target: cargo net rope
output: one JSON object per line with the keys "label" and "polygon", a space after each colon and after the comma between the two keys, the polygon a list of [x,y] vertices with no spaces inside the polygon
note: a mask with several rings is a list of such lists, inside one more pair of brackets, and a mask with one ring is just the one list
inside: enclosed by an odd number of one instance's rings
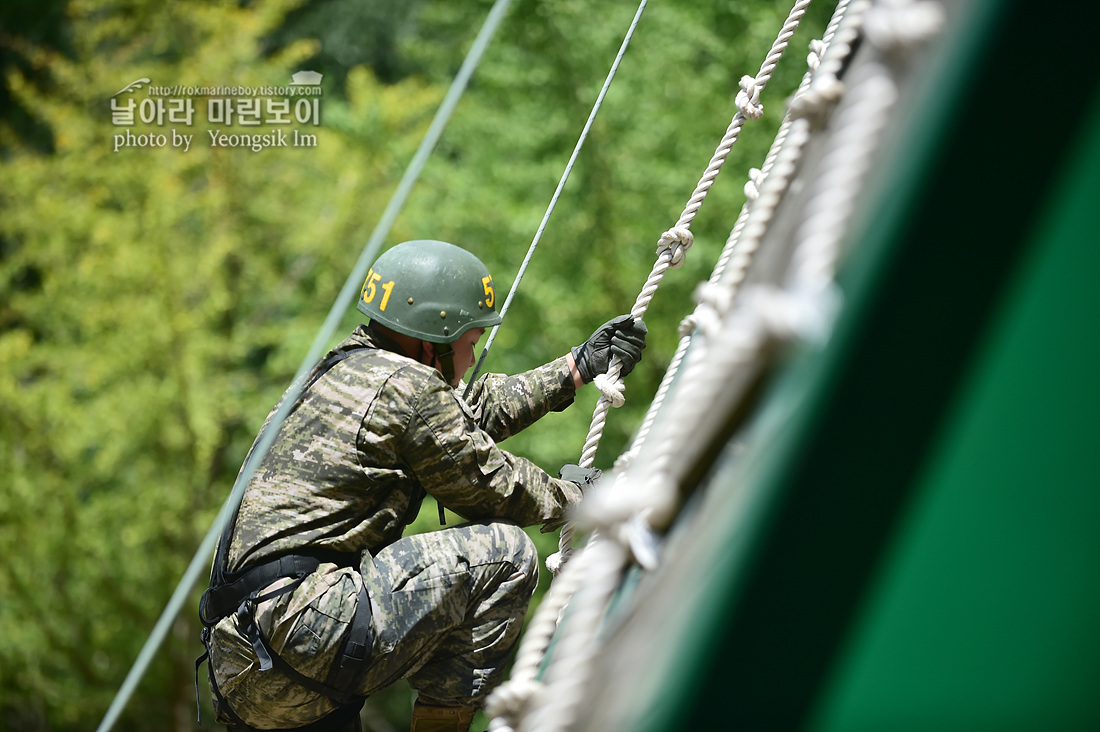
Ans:
{"label": "cargo net rope", "polygon": [[[807,69],[760,169],[751,169],[745,187],[746,200],[709,279],[695,289],[696,309],[682,322],[677,350],[630,446],[588,494],[570,524],[563,527],[558,551],[546,561],[555,578],[522,639],[510,679],[488,697],[489,732],[561,732],[574,728],[599,646],[597,632],[624,570],[633,563],[649,571],[657,567],[661,533],[673,522],[685,496],[679,487],[690,469],[694,429],[702,406],[728,402],[728,377],[738,369],[763,360],[766,349],[797,341],[820,343],[826,339],[840,300],[833,282],[844,238],[864,182],[899,96],[896,74],[909,52],[937,34],[943,24],[943,8],[933,0],[840,0],[822,38],[811,43]],[[693,241],[690,226],[746,120],[762,116],[760,96],[810,1],[797,1],[756,76],[742,78],[736,113],[678,222],[659,238],[656,262],[630,313],[636,318],[643,317],[666,271],[681,265]],[[745,282],[754,257],[795,174],[807,144],[818,134],[822,152],[798,212],[787,270],[773,282]],[[610,408],[625,402],[618,358],[595,382],[601,393],[579,464],[591,468]],[[871,59],[838,78],[859,40]],[[584,548],[573,550],[574,530],[589,532]],[[674,379],[677,383],[674,398],[667,399]],[[558,624],[568,604],[568,622]],[[546,651],[557,636],[552,657]]]}

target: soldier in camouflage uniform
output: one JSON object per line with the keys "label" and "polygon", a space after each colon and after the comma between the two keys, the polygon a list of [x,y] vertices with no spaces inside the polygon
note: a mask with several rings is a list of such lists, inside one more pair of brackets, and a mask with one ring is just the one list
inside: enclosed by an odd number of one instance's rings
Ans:
{"label": "soldier in camouflage uniform", "polygon": [[[491,277],[478,258],[448,243],[416,240],[384,252],[368,275],[358,308],[370,318],[321,361],[245,491],[235,524],[226,529],[215,564],[230,580],[279,558],[305,556],[312,562],[305,572],[274,571],[237,593],[219,613],[204,595],[204,631],[218,720],[234,729],[357,729],[362,698],[404,677],[418,692],[412,730],[466,730],[482,699],[499,683],[537,581],[537,554],[521,526],[557,525],[595,473],[567,465],[564,479],[553,478],[529,461],[501,450],[496,443],[572,403],[576,388],[606,370],[612,354],[620,356],[626,374],[640,358],[645,339],[645,325],[624,315],[605,324],[584,344],[542,367],[514,376],[489,375],[478,379],[466,400],[456,388],[474,361],[474,346],[485,329],[499,323]],[[471,523],[402,539],[403,528],[414,519],[426,492]],[[353,625],[367,635],[361,661],[346,662]]]}

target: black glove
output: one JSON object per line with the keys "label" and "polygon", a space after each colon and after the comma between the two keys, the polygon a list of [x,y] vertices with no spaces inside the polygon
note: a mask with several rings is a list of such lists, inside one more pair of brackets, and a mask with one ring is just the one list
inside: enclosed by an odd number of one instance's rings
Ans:
{"label": "black glove", "polygon": [[559,472],[559,478],[568,481],[576,483],[582,490],[586,489],[598,480],[602,476],[602,471],[596,468],[583,468],[575,464],[565,464]]}
{"label": "black glove", "polygon": [[627,376],[641,358],[645,343],[647,328],[642,320],[635,321],[631,315],[627,314],[610,320],[595,331],[585,343],[572,349],[572,354],[578,370],[584,382],[589,384],[597,375],[605,373],[608,369],[612,355],[618,356],[622,362],[620,376]]}

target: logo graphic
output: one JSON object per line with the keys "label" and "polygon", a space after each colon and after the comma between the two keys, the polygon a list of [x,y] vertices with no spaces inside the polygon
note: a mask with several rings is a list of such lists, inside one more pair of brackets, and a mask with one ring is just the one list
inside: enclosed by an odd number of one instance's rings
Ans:
{"label": "logo graphic", "polygon": [[320,73],[310,70],[300,70],[292,75],[291,85],[319,85],[323,77]]}
{"label": "logo graphic", "polygon": [[148,84],[150,82],[150,78],[144,77],[132,82],[122,89],[111,96],[114,97],[127,92],[132,92],[142,88],[144,84]]}

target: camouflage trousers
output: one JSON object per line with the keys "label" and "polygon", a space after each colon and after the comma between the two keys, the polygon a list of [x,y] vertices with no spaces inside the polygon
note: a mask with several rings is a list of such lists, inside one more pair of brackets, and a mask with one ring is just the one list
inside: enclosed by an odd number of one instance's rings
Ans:
{"label": "camouflage trousers", "polygon": [[[425,704],[477,706],[502,679],[505,663],[520,634],[524,616],[538,578],[538,558],[533,543],[521,529],[509,523],[484,522],[406,537],[383,549],[373,558],[366,554],[359,569],[322,568],[293,592],[257,607],[256,622],[279,655],[301,673],[324,681],[356,610],[359,584],[365,585],[372,606],[373,654],[357,681],[357,692],[367,696],[405,677]],[[292,728],[312,723],[337,708],[330,700],[293,683],[275,669],[261,671],[250,643],[230,616],[215,626],[210,661],[222,696],[241,720],[258,729]]]}

